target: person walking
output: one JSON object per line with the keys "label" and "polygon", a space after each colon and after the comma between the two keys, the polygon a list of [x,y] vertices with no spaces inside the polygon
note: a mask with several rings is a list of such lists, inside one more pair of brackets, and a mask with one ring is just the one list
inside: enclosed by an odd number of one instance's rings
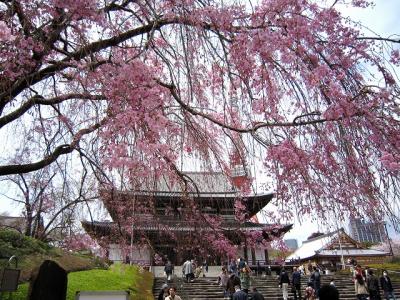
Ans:
{"label": "person walking", "polygon": [[330,279],[330,283],[329,284],[335,287],[336,287],[335,280],[333,277]]}
{"label": "person walking", "polygon": [[368,271],[367,286],[369,293],[369,299],[372,300],[381,300],[380,294],[379,281],[377,277],[374,274],[372,269],[369,269]]}
{"label": "person walking", "polygon": [[169,296],[166,297],[165,300],[182,300],[182,298],[176,294],[176,287],[171,287],[169,290]]}
{"label": "person walking", "polygon": [[316,299],[315,294],[315,292],[312,286],[310,284],[307,288],[306,286],[305,293],[303,294],[305,294],[303,299],[306,300],[314,300]]}
{"label": "person walking", "polygon": [[261,293],[259,292],[258,291],[256,287],[253,287],[252,290],[252,295],[251,300],[265,300],[265,299]]}
{"label": "person walking", "polygon": [[326,284],[322,286],[319,292],[319,300],[339,300],[339,293],[337,289],[334,285],[328,284]]}
{"label": "person walking", "polygon": [[222,266],[222,270],[218,277],[218,282],[221,287],[223,287],[224,291],[224,297],[227,297],[229,295],[227,287],[227,285],[229,278],[229,274],[224,266],[223,268]]}
{"label": "person walking", "polygon": [[167,281],[170,281],[171,279],[174,268],[171,262],[171,261],[168,260],[164,268],[164,271],[167,277]]}
{"label": "person walking", "polygon": [[367,289],[365,281],[362,275],[358,273],[357,273],[355,277],[355,290],[356,296],[358,300],[365,300],[367,299],[369,294]]}
{"label": "person walking", "polygon": [[292,279],[292,290],[294,294],[294,300],[297,300],[297,296],[300,300],[301,298],[301,274],[297,267],[295,267],[293,268]]}
{"label": "person walking", "polygon": [[206,275],[204,274],[208,273],[208,263],[206,259],[203,261],[203,267],[202,265],[203,269],[202,267],[203,271],[203,277],[206,277]]}
{"label": "person walking", "polygon": [[316,266],[313,266],[313,273],[311,274],[310,281],[315,292],[315,295],[318,299],[319,294],[319,290],[321,285],[321,276],[319,270]]}
{"label": "person walking", "polygon": [[236,260],[232,259],[234,260],[231,260],[229,267],[229,270],[228,271],[232,273],[237,274],[237,265]]}
{"label": "person walking", "polygon": [[250,288],[251,280],[251,270],[249,266],[248,265],[244,265],[246,266],[242,268],[240,275],[241,288],[247,295],[248,293]]}
{"label": "person walking", "polygon": [[240,279],[235,273],[231,273],[227,283],[227,287],[228,295],[231,299],[232,295],[235,293],[235,286],[239,286],[240,288],[240,283],[241,283]]}
{"label": "person walking", "polygon": [[157,299],[160,300],[165,300],[166,297],[169,296],[169,289],[168,284],[163,284],[160,292]]}
{"label": "person walking", "polygon": [[243,258],[241,257],[240,256],[238,263],[238,271],[241,272],[242,272],[243,269],[247,264]]}
{"label": "person walking", "polygon": [[189,260],[187,260],[183,263],[182,268],[182,277],[186,277],[186,273],[185,272],[186,266]]}
{"label": "person walking", "polygon": [[239,285],[236,285],[235,288],[235,292],[232,296],[232,300],[247,300],[248,298],[247,292],[246,294],[245,292],[241,290]]}
{"label": "person walking", "polygon": [[290,284],[290,280],[288,275],[284,268],[283,268],[279,277],[279,288],[281,288],[282,289],[283,299],[286,300],[288,299],[288,287]]}
{"label": "person walking", "polygon": [[393,288],[391,280],[386,270],[384,270],[380,279],[381,286],[383,291],[384,291],[384,296],[386,300],[389,300],[391,296],[392,299],[396,299],[393,292]]}
{"label": "person walking", "polygon": [[308,274],[308,275],[312,276],[311,275],[313,271],[313,267],[310,259],[308,262],[307,268]]}
{"label": "person walking", "polygon": [[182,269],[182,271],[185,277],[187,282],[193,281],[194,275],[193,264],[189,259],[183,264]]}
{"label": "person walking", "polygon": [[358,274],[362,276],[363,277],[364,277],[364,273],[362,268],[360,264],[358,264],[355,266],[354,273],[354,277]]}
{"label": "person walking", "polygon": [[298,269],[301,275],[305,275],[305,268],[303,264],[301,265],[300,265]]}

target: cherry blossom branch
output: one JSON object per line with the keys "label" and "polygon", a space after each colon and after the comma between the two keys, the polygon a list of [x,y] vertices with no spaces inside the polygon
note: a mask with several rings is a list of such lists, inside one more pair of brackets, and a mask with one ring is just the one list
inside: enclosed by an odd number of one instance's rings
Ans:
{"label": "cherry blossom branch", "polygon": [[[193,115],[202,117],[223,128],[240,133],[249,133],[254,132],[261,128],[268,127],[291,127],[312,125],[324,123],[330,121],[339,121],[337,120],[319,119],[308,121],[303,121],[299,122],[296,120],[305,116],[299,116],[295,118],[293,122],[257,122],[254,126],[246,128],[240,128],[229,125],[217,120],[209,115],[205,114],[194,109],[182,101],[182,100],[177,93],[174,85],[167,84],[157,80],[160,85],[169,89],[173,97],[181,106],[184,109]],[[316,115],[316,113],[312,113],[312,115]]]}
{"label": "cherry blossom branch", "polygon": [[70,54],[64,59],[36,72],[29,74],[18,80],[10,87],[0,93],[0,113],[7,102],[15,97],[28,87],[33,85],[53,75],[57,72],[63,70],[69,66],[68,62],[72,60],[80,60],[90,55],[91,54],[110,47],[115,46],[129,39],[152,31],[153,30],[157,30],[166,25],[171,24],[179,23],[178,19],[166,19],[162,20],[155,20],[146,25],[130,30],[108,39],[97,41],[83,47]]}

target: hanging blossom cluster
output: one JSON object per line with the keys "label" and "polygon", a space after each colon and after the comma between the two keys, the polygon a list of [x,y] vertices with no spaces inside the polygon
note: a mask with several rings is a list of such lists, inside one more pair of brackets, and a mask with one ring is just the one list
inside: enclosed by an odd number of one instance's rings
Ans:
{"label": "hanging blossom cluster", "polygon": [[105,254],[102,255],[102,249],[96,241],[87,234],[79,234],[79,233],[70,236],[63,241],[63,248],[64,248],[71,251],[80,251],[90,249],[95,254],[99,256],[105,256],[103,255]]}
{"label": "hanging blossom cluster", "polygon": [[13,39],[13,36],[11,32],[11,30],[4,21],[0,21],[0,41],[5,43],[5,42],[14,40]]}
{"label": "hanging blossom cluster", "polygon": [[[306,0],[264,0],[249,8],[246,1],[230,2],[185,0],[140,1],[58,0],[17,0],[1,4],[0,39],[0,129],[2,134],[15,137],[17,146],[1,155],[0,176],[33,172],[56,162],[59,156],[77,153],[86,171],[90,169],[99,181],[134,190],[147,178],[156,181],[164,176],[180,184],[182,191],[187,192],[188,180],[180,171],[193,167],[195,161],[200,161],[201,168],[210,171],[220,170],[232,176],[232,166],[242,163],[244,172],[251,161],[271,177],[271,184],[276,193],[276,203],[284,216],[290,217],[292,213],[316,216],[327,220],[345,215],[364,216],[379,219],[386,215],[397,222],[400,162],[399,87],[392,67],[400,65],[400,54],[394,47],[396,40],[378,36],[364,36],[356,25],[341,16],[336,7],[341,1],[329,6]],[[190,220],[201,214],[201,209],[189,202],[181,208]],[[246,222],[246,206],[237,202],[237,222]],[[368,1],[350,1],[353,6],[367,7]],[[237,161],[231,162],[232,152],[239,153]]]}

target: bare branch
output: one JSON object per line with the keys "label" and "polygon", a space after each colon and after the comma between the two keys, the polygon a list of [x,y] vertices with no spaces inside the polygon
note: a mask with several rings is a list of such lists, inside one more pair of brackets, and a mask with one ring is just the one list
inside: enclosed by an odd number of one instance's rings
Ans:
{"label": "bare branch", "polygon": [[61,103],[67,100],[79,99],[98,100],[104,100],[106,96],[100,95],[93,95],[88,93],[84,94],[76,93],[68,94],[52,98],[46,99],[39,95],[35,95],[17,109],[10,113],[0,118],[0,128],[22,116],[22,115],[35,105],[52,105]]}
{"label": "bare branch", "polygon": [[66,144],[56,147],[54,151],[41,160],[33,163],[23,164],[14,164],[10,165],[0,166],[0,176],[14,174],[28,173],[34,171],[38,170],[47,166],[56,161],[59,156],[73,152],[78,146],[80,140],[83,136],[93,132],[105,124],[108,119],[106,118],[101,121],[102,122],[97,123],[92,126],[88,128],[82,129],[76,133],[72,140],[71,144]]}

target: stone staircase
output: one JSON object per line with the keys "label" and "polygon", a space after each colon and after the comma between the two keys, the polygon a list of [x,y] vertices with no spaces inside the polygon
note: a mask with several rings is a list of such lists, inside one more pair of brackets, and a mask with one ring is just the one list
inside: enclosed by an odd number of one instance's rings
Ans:
{"label": "stone staircase", "polygon": [[[199,278],[191,283],[187,283],[181,278],[176,278],[170,282],[170,286],[173,285],[177,287],[177,294],[184,300],[195,300],[218,299],[223,300],[223,289],[216,283],[218,278],[212,277],[207,277],[205,278]],[[282,300],[282,293],[278,286],[277,276],[255,277],[254,275],[251,285],[257,287],[258,291],[267,299],[271,299]],[[331,278],[335,278],[335,283],[340,295],[340,299],[348,300],[352,300],[356,299],[354,288],[354,284],[351,279],[350,275],[321,275],[321,286],[325,284],[329,284]],[[162,285],[165,283],[165,278],[155,278],[153,292],[156,300]],[[400,299],[400,281],[392,279],[392,281],[395,291],[396,298]],[[301,288],[302,294],[307,286],[308,277],[302,277]],[[289,286],[289,300],[294,298]]]}
{"label": "stone staircase", "polygon": [[[217,283],[217,278],[213,277],[208,277],[204,278],[202,277],[197,279],[193,282],[188,283],[181,278],[175,278],[169,282],[169,286],[175,286],[177,289],[177,294],[184,300],[195,300],[218,299],[223,299],[223,290]],[[157,299],[159,293],[162,285],[166,282],[165,278],[155,278],[154,283],[153,289],[154,299]]]}
{"label": "stone staircase", "polygon": [[[351,300],[356,299],[354,288],[354,284],[350,275],[321,275],[321,286],[325,284],[329,284],[331,279],[334,278],[336,286],[339,292],[340,299]],[[263,278],[254,278],[253,282],[253,286],[257,287],[258,291],[263,294],[266,299],[282,299],[282,293],[278,286],[278,281],[277,276],[270,276]],[[400,297],[400,281],[393,281],[396,297]],[[308,276],[303,276],[301,283],[301,289],[302,295],[307,286]],[[289,299],[293,299],[293,294],[289,287]]]}

